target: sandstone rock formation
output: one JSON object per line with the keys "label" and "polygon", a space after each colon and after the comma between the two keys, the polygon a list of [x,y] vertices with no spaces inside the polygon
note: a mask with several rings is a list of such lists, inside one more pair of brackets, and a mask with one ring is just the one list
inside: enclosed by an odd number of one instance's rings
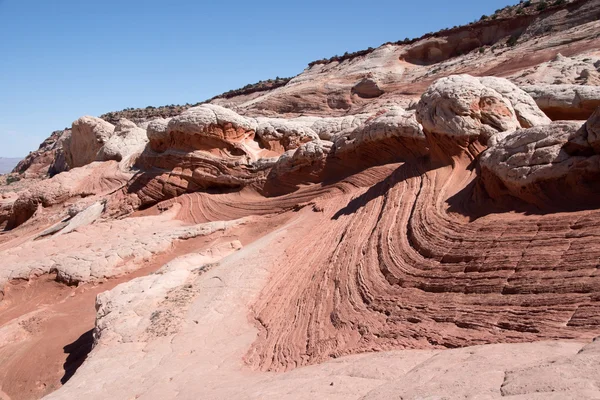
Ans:
{"label": "sandstone rock formation", "polygon": [[576,0],[564,3],[508,7],[477,23],[314,63],[298,76],[223,94],[206,103],[163,109],[129,110],[75,120],[72,129],[54,135],[10,176],[0,177],[0,383],[0,397],[65,399],[80,398],[250,399],[311,398],[354,399],[421,398],[598,398],[600,385],[598,339],[600,332],[600,247],[600,109],[593,108],[598,73],[600,0]]}
{"label": "sandstone rock formation", "polygon": [[357,95],[363,98],[373,98],[381,96],[384,92],[378,85],[377,81],[372,78],[364,78],[352,87],[352,93]]}
{"label": "sandstone rock formation", "polygon": [[258,119],[259,123],[256,134],[262,147],[275,151],[281,152],[298,148],[301,144],[319,139],[318,135],[308,124],[298,121],[290,121],[278,119]]}
{"label": "sandstone rock formation", "polygon": [[521,127],[528,128],[538,125],[547,124],[550,120],[538,107],[535,101],[523,90],[519,88],[505,79],[494,77],[484,77],[479,79],[482,84],[493,89],[499,93],[511,103]]}
{"label": "sandstone rock formation", "polygon": [[598,140],[594,132],[600,129],[598,117],[600,113],[600,107],[593,117],[583,126],[576,122],[558,122],[529,129],[515,131],[495,140],[494,144],[481,157],[482,174],[487,186],[488,192],[493,196],[500,196],[507,193],[538,206],[543,209],[553,206],[562,209],[573,209],[593,207],[600,201],[600,187],[598,183],[600,176],[600,157]]}
{"label": "sandstone rock formation", "polygon": [[68,170],[68,166],[66,162],[63,143],[66,138],[70,136],[70,130],[66,129],[53,132],[45,141],[40,144],[39,148],[31,153],[17,164],[12,171],[16,173],[23,174],[28,177],[39,177],[52,176],[61,172]]}
{"label": "sandstone rock formation", "polygon": [[600,57],[593,54],[576,55],[569,57],[564,56],[558,52],[553,59],[522,71],[512,76],[511,80],[520,86],[525,86],[539,84],[549,85],[564,84],[596,85],[600,84],[600,73],[597,68],[600,68]]}
{"label": "sandstone rock formation", "polygon": [[218,230],[223,230],[236,223],[212,223],[194,226],[183,226],[179,221],[170,221],[176,209],[161,216],[144,217],[82,227],[66,228],[54,236],[36,241],[26,248],[18,247],[0,252],[4,267],[0,273],[0,286],[4,286],[10,279],[27,279],[51,272],[56,273],[58,280],[71,284],[107,278],[128,273],[137,268],[141,260],[150,258],[153,254],[166,251],[173,241],[183,238],[187,239],[203,235],[208,235]]}
{"label": "sandstone rock formation", "polygon": [[129,172],[122,171],[114,161],[110,163],[93,163],[81,168],[75,168],[69,171],[57,175],[52,178],[33,185],[27,189],[18,193],[18,197],[13,203],[7,225],[8,229],[14,229],[28,220],[38,211],[43,212],[44,208],[50,208],[64,203],[72,199],[97,196],[101,197],[108,195],[121,188],[127,183],[133,174]]}
{"label": "sandstone rock formation", "polygon": [[96,155],[96,161],[105,161],[114,160],[119,162],[128,157],[137,153],[141,153],[148,141],[146,130],[140,128],[132,122],[125,119],[120,119],[116,125],[113,134],[99,150]]}
{"label": "sandstone rock formation", "polygon": [[279,195],[295,191],[302,184],[319,182],[323,180],[328,158],[332,149],[333,143],[328,141],[322,141],[318,139],[304,144],[296,149],[287,151],[279,157],[268,174],[264,189],[267,194],[272,195]]}
{"label": "sandstone rock formation", "polygon": [[562,119],[566,120],[571,119],[587,119],[600,104],[600,87],[595,86],[564,84],[558,85],[540,85],[524,86],[523,89],[529,93],[535,100],[539,107],[550,117],[555,120]]}
{"label": "sandstone rock formation", "polygon": [[12,209],[14,204],[18,197],[16,193],[12,192],[7,192],[0,195],[0,228],[4,228],[6,225],[12,213]]}
{"label": "sandstone rock formation", "polygon": [[235,189],[258,182],[266,175],[264,171],[266,166],[256,163],[261,155],[270,153],[260,148],[254,138],[258,123],[253,119],[243,117],[228,109],[214,105],[202,105],[188,110],[169,121],[154,121],[148,127],[149,148],[138,158],[136,165],[147,172],[140,177],[140,190],[138,194],[143,204],[152,203],[187,192],[213,188],[228,189]]}
{"label": "sandstone rock formation", "polygon": [[[468,149],[473,155],[477,155],[481,146],[485,146],[492,137],[501,132],[513,131],[520,127],[530,127],[537,124],[550,122],[548,118],[540,111],[530,97],[507,80],[493,77],[477,78],[467,75],[458,75],[440,79],[427,89],[417,106],[417,118],[422,125],[426,134],[431,136],[430,143],[440,142],[439,152],[446,154],[450,154]],[[450,147],[459,146],[454,150]]]}
{"label": "sandstone rock formation", "polygon": [[168,124],[171,119],[155,119],[149,122],[146,129],[146,134],[149,141],[150,145],[153,150],[158,152],[165,151],[169,145]]}
{"label": "sandstone rock formation", "polygon": [[85,116],[73,122],[70,136],[65,141],[64,145],[67,164],[70,168],[80,167],[89,164],[97,159],[97,153],[113,134],[114,130],[114,125],[98,118],[89,116]]}

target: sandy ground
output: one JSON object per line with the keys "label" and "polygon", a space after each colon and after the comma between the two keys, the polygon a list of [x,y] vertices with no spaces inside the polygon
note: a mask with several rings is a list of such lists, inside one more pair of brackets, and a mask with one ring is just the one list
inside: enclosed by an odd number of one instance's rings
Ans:
{"label": "sandy ground", "polygon": [[259,235],[272,227],[273,219],[268,218],[254,225],[255,232],[222,232],[208,236],[174,242],[171,249],[144,263],[134,272],[117,278],[71,286],[56,282],[56,275],[45,275],[28,281],[22,280],[12,281],[6,286],[4,298],[0,304],[0,332],[16,325],[20,328],[19,338],[10,343],[0,342],[0,395],[2,400],[22,400],[37,399],[55,390],[67,381],[84,360],[91,348],[93,341],[92,331],[96,320],[95,300],[98,294],[137,277],[145,276],[154,272],[162,266],[180,255],[208,248],[234,237],[243,242],[251,241],[254,234]]}

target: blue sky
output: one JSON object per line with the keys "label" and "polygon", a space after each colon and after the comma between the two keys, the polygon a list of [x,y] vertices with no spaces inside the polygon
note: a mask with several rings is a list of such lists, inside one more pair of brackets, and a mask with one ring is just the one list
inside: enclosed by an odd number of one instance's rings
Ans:
{"label": "blue sky", "polygon": [[66,127],[81,115],[96,115],[129,107],[172,104],[194,103],[262,79],[292,76],[301,72],[310,61],[357,50],[469,22],[515,1],[507,0],[474,0],[368,1],[344,0],[263,1],[121,0],[0,0],[0,157],[20,157],[35,149],[52,131]]}

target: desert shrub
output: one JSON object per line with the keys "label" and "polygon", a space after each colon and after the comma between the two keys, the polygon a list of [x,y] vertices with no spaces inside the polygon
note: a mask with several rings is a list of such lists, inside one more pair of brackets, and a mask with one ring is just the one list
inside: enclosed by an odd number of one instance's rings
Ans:
{"label": "desert shrub", "polygon": [[19,177],[15,175],[8,175],[6,179],[7,186],[8,185],[9,185],[16,182],[20,181],[20,177]]}

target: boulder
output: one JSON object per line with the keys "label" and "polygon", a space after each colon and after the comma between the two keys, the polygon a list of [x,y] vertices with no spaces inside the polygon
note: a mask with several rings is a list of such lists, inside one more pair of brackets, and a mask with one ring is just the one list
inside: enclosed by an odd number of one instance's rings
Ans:
{"label": "boulder", "polygon": [[115,126],[99,118],[88,116],[84,116],[73,122],[70,136],[64,143],[65,156],[67,163],[70,168],[80,167],[88,164],[96,160],[98,151],[106,144],[114,132]]}
{"label": "boulder", "polygon": [[549,124],[551,121],[538,106],[533,98],[529,94],[506,79],[491,76],[478,78],[482,84],[495,90],[508,100],[512,105],[520,125],[523,128],[528,128],[539,125]]}
{"label": "boulder", "polygon": [[301,144],[319,139],[318,135],[310,126],[309,121],[293,120],[289,120],[277,118],[257,118],[258,126],[256,133],[258,141],[261,146],[270,150],[281,152],[298,148]]}
{"label": "boulder", "polygon": [[526,127],[539,123],[547,122],[543,115],[528,98],[526,94],[507,80],[500,78],[479,78],[468,75],[455,75],[436,80],[422,96],[417,106],[417,119],[423,126],[424,132],[432,146],[434,145],[439,156],[458,154],[465,152],[475,156],[485,147],[489,139],[501,132],[510,132],[522,127]]}
{"label": "boulder", "polygon": [[495,90],[481,83],[480,79],[467,75],[455,75],[440,79],[433,83],[422,96],[417,106],[417,119],[422,125],[426,132],[468,140],[481,138],[484,142],[497,133],[516,129],[520,126],[510,101]]}
{"label": "boulder", "polygon": [[148,138],[145,130],[139,127],[134,123],[126,119],[120,119],[115,127],[113,135],[108,140],[99,150],[96,156],[96,161],[106,161],[111,160],[120,161],[132,155],[141,153],[148,141]]}
{"label": "boulder", "polygon": [[600,106],[600,87],[596,86],[587,86],[572,84],[561,84],[559,85],[539,85],[523,86],[523,88],[536,102],[539,107],[553,120],[584,120],[590,117],[596,108]]}
{"label": "boulder", "polygon": [[168,132],[170,136],[178,135],[182,137],[187,137],[189,141],[195,136],[213,137],[224,140],[233,141],[240,141],[252,136],[257,127],[256,120],[244,117],[231,110],[217,105],[209,104],[204,104],[199,106],[190,108],[178,116],[171,119],[168,123]]}
{"label": "boulder", "polygon": [[597,118],[584,126],[576,122],[562,121],[499,135],[492,140],[488,149],[481,155],[480,162],[483,183],[488,194],[493,198],[499,198],[505,195],[509,195],[535,205],[542,209],[555,208],[568,210],[586,208],[600,204],[600,156],[597,138],[595,131],[599,126]]}
{"label": "boulder", "polygon": [[79,228],[90,224],[97,220],[101,216],[105,209],[105,201],[99,201],[94,203],[75,215],[70,219],[65,227],[56,234],[61,235],[70,233]]}
{"label": "boulder", "polygon": [[166,150],[169,144],[168,137],[168,124],[171,118],[166,119],[161,118],[150,121],[147,126],[146,132],[151,148],[155,151],[161,152]]}

